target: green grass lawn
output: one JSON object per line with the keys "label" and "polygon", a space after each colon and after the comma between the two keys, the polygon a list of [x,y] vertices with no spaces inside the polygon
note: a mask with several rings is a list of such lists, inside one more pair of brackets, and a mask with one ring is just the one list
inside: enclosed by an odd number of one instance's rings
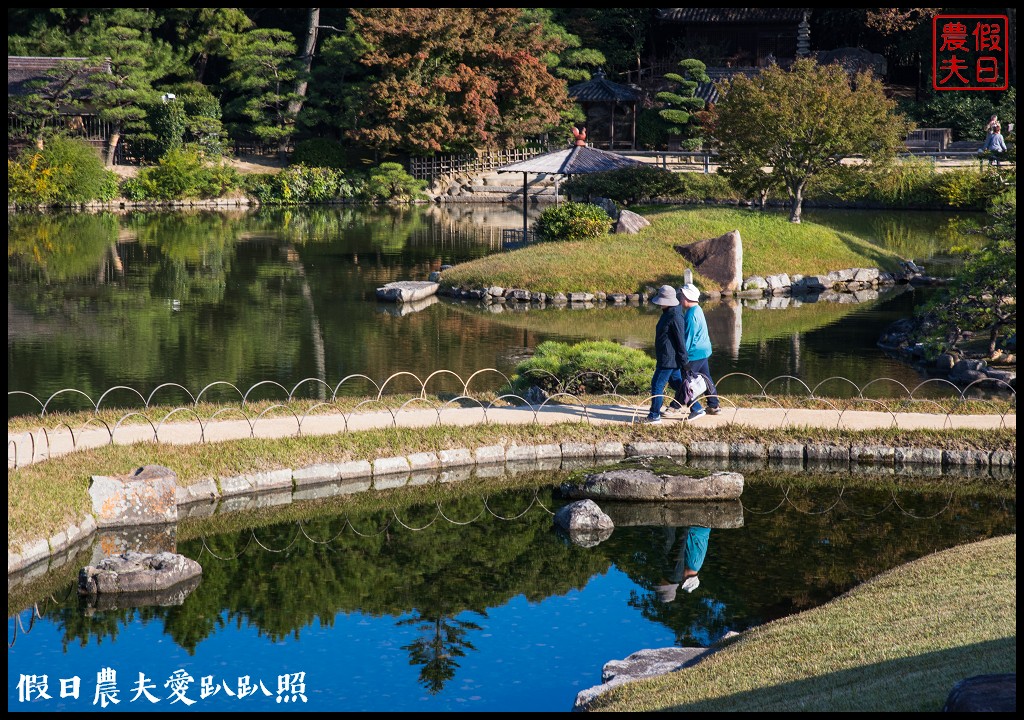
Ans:
{"label": "green grass lawn", "polygon": [[754,628],[694,666],[651,679],[626,683],[597,698],[591,709],[621,712],[679,711],[776,712],[940,712],[953,685],[969,676],[1016,672],[1016,537],[1011,535],[953,548],[931,555],[879,575],[825,605]]}
{"label": "green grass lawn", "polygon": [[[782,216],[743,209],[719,208],[666,208],[658,206],[636,209],[652,223],[635,235],[609,235],[588,241],[543,243],[507,253],[500,253],[461,264],[441,274],[443,285],[477,287],[494,285],[522,288],[538,292],[609,292],[635,293],[664,284],[682,285],[684,270],[691,266],[674,248],[739,229],[743,244],[743,277],[781,273],[811,275],[852,267],[876,267],[882,270],[896,270],[899,258],[894,253],[854,235],[809,222],[792,224]],[[721,289],[709,280],[695,273],[695,282],[705,290]]]}

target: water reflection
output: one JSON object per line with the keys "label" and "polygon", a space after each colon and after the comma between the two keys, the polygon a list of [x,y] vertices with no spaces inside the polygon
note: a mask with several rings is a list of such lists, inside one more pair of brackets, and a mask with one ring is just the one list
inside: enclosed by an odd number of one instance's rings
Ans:
{"label": "water reflection", "polygon": [[[451,205],[405,208],[340,206],[267,210],[46,214],[8,213],[8,388],[45,396],[70,386],[95,397],[116,385],[128,385],[146,394],[159,385],[172,382],[198,389],[220,380],[247,387],[269,379],[289,387],[308,377],[332,386],[348,375],[364,374],[379,382],[395,373],[450,370],[464,377],[489,366],[507,374],[543,340],[612,339],[649,350],[655,318],[643,307],[502,312],[443,301],[420,307],[382,308],[375,301],[375,288],[396,280],[423,280],[443,264],[454,264],[500,251],[502,228],[522,226],[520,209],[505,205]],[[917,290],[856,304],[814,303],[764,308],[728,302],[706,306],[716,353],[712,366],[716,376],[745,371],[765,381],[780,374],[798,375],[810,384],[839,374],[860,383],[887,375],[912,386],[917,374],[875,347],[883,328],[908,313],[926,296]],[[905,251],[924,264],[957,240],[946,213],[889,213],[816,211],[824,222],[892,244],[882,236],[907,236]],[[66,410],[81,409],[68,394]],[[323,384],[308,383],[310,393]]]}
{"label": "water reflection", "polygon": [[[9,594],[9,688],[24,672],[78,673],[134,657],[152,677],[185,661],[202,675],[244,667],[267,672],[307,672],[306,684],[317,689],[307,709],[456,709],[470,686],[475,708],[499,710],[565,710],[579,689],[596,683],[595,667],[644,647],[707,644],[726,634],[822,604],[872,576],[937,550],[1015,531],[1015,500],[1000,489],[946,478],[868,485],[847,478],[765,472],[749,474],[741,501],[674,517],[657,504],[635,514],[609,503],[617,524],[610,538],[591,548],[579,548],[554,531],[552,515],[564,502],[555,490],[565,473],[549,473],[542,484],[503,491],[456,490],[427,503],[394,493],[387,508],[360,509],[338,500],[282,510],[302,517],[279,522],[262,512],[235,520],[213,518],[179,524],[176,549],[204,566],[201,584],[178,607],[88,608],[73,590],[73,563],[65,585],[38,595]],[[676,568],[684,527],[717,527],[703,563],[692,561],[683,549],[683,565],[699,571],[699,582],[666,603],[664,591]],[[152,634],[145,628],[156,628],[171,644],[158,658],[145,649]],[[210,701],[204,708],[232,708],[226,700]],[[532,692],[507,694],[511,682]]]}

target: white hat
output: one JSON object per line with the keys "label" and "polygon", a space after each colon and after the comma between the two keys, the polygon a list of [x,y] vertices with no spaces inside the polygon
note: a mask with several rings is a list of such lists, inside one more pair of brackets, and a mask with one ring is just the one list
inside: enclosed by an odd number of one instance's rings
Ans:
{"label": "white hat", "polygon": [[681,588],[685,591],[691,593],[699,586],[700,582],[698,576],[695,575],[688,578],[682,583]]}
{"label": "white hat", "polygon": [[684,298],[692,302],[696,302],[699,301],[700,295],[700,291],[693,283],[687,283],[680,288],[680,292]]}
{"label": "white hat", "polygon": [[679,305],[676,289],[669,285],[664,285],[659,288],[656,294],[651,300],[652,304],[666,307],[670,307]]}

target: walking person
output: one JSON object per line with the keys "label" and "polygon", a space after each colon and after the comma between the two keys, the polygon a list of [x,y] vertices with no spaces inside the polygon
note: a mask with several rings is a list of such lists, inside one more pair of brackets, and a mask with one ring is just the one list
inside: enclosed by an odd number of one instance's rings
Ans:
{"label": "walking person", "polygon": [[[674,601],[678,588],[691,593],[700,586],[699,573],[703,566],[708,547],[710,528],[698,526],[686,527],[685,539],[680,544],[674,565],[668,575],[668,579],[663,579],[654,587],[660,601],[668,603]],[[677,530],[674,526],[664,527],[665,538],[664,555],[668,557],[676,544]]]}
{"label": "walking person", "polygon": [[685,328],[676,289],[669,285],[663,285],[650,302],[662,308],[662,314],[657,323],[655,335],[655,353],[656,365],[651,384],[651,405],[648,416],[640,422],[651,424],[657,424],[661,422],[663,399],[662,395],[667,385],[676,391],[676,397],[672,404],[679,408],[683,407],[682,398],[684,391],[682,373],[687,363]]}
{"label": "walking person", "polygon": [[707,414],[718,415],[721,411],[717,390],[711,378],[708,359],[713,352],[705,316],[699,304],[700,291],[693,283],[687,283],[680,288],[683,309],[682,313],[685,321],[686,352],[687,358],[686,371],[702,375],[707,386],[705,400],[708,406],[706,411],[698,400],[694,397],[687,420],[692,420]]}

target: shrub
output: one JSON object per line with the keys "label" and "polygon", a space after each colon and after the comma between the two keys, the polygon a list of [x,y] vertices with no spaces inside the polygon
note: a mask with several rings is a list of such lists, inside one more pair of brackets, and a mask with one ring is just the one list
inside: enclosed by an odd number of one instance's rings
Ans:
{"label": "shrub", "polygon": [[9,203],[20,204],[78,204],[96,200],[105,201],[113,199],[117,194],[117,178],[115,173],[106,169],[97,152],[84,141],[55,135],[47,141],[43,149],[27,148],[16,161],[9,161]]}
{"label": "shrub", "polygon": [[863,175],[868,181],[868,196],[883,203],[898,205],[929,204],[935,201],[934,186],[936,175],[935,167],[929,160],[917,158],[909,158],[902,161],[893,163],[875,172],[870,172]]}
{"label": "shrub", "polygon": [[336,169],[346,169],[349,165],[345,146],[336,140],[328,138],[313,138],[298,142],[290,160],[294,164],[300,164],[312,167],[324,167]]}
{"label": "shrub", "polygon": [[273,205],[281,205],[325,202],[343,199],[350,199],[357,194],[356,186],[346,178],[342,171],[324,167],[309,167],[302,165],[293,165],[276,174],[258,174],[246,176],[244,189],[247,195],[256,199],[262,204]]}
{"label": "shrub", "polygon": [[169,151],[181,149],[184,143],[183,138],[187,124],[186,112],[183,104],[175,101],[154,103],[147,110],[147,123],[152,131],[153,137],[139,143],[141,152],[144,158],[150,162],[164,157]]}
{"label": "shrub", "polygon": [[131,201],[140,202],[157,199],[157,193],[156,184],[150,179],[144,176],[136,176],[138,177],[127,178],[122,181],[119,190],[121,197]]}
{"label": "shrub", "polygon": [[965,169],[959,169],[939,173],[934,185],[936,194],[942,202],[952,207],[963,209],[983,209],[990,200],[997,195],[1001,188],[1000,176],[994,171],[979,172]]}
{"label": "shrub", "polygon": [[534,229],[538,239],[545,241],[571,241],[592,239],[607,234],[611,228],[613,220],[603,208],[589,203],[565,202],[545,209],[534,224]]}
{"label": "shrub", "polygon": [[159,200],[178,200],[191,198],[204,199],[221,197],[240,185],[238,171],[222,162],[211,163],[197,145],[168,151],[156,166],[141,169],[136,178],[124,180],[120,187],[121,196],[134,201]]}
{"label": "shrub", "polygon": [[426,182],[412,177],[399,162],[385,162],[370,171],[366,180],[359,193],[362,200],[382,202],[408,202],[426,199],[425,189]]}
{"label": "shrub", "polygon": [[523,394],[534,384],[549,393],[566,392],[577,394],[601,394],[615,392],[634,395],[648,393],[656,361],[642,351],[623,346],[611,341],[585,341],[574,345],[553,341],[546,341],[537,346],[534,356],[518,364],[509,389],[512,393]]}

